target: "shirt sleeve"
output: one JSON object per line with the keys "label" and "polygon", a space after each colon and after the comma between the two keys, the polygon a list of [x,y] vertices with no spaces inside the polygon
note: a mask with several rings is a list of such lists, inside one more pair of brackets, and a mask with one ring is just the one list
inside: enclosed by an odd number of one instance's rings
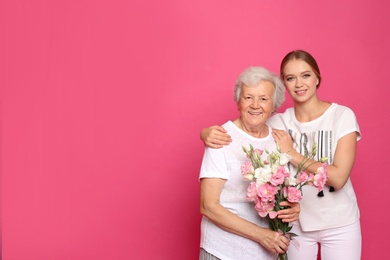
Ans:
{"label": "shirt sleeve", "polygon": [[338,120],[340,122],[339,127],[339,138],[341,138],[346,135],[353,132],[357,132],[357,140],[360,140],[361,138],[360,128],[358,124],[357,119],[354,113],[351,109],[347,108],[342,112]]}
{"label": "shirt sleeve", "polygon": [[204,178],[217,178],[228,179],[228,176],[227,165],[224,153],[224,148],[216,149],[211,148],[207,147],[205,150],[201,167],[199,179]]}
{"label": "shirt sleeve", "polygon": [[275,114],[266,121],[266,124],[270,127],[275,129],[286,130],[287,128],[286,123],[285,125],[284,121],[282,117],[282,114]]}

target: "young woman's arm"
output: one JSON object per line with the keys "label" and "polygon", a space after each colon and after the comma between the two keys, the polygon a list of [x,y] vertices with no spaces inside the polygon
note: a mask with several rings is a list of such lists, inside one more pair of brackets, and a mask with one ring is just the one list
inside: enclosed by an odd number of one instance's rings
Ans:
{"label": "young woman's arm", "polygon": [[227,145],[232,141],[230,135],[227,134],[225,129],[222,127],[217,125],[215,126],[210,126],[212,127],[202,129],[201,132],[200,137],[206,146],[213,148],[221,148],[225,145]]}
{"label": "young woman's arm", "polygon": [[[328,166],[328,178],[327,185],[333,187],[337,190],[342,188],[347,181],[350,175],[355,159],[356,154],[357,134],[355,131],[344,136],[338,140],[338,142],[335,153],[333,164]],[[294,150],[292,142],[290,135],[286,131],[273,129],[272,133],[275,140],[281,149],[282,152],[287,152],[293,158],[290,162],[296,167],[305,157]],[[313,160],[309,160],[305,165],[310,165],[307,170],[310,172],[315,172],[322,164]]]}

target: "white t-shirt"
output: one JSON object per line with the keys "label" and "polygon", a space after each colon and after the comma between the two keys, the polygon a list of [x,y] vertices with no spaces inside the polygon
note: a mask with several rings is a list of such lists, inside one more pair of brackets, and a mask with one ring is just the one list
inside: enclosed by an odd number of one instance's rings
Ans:
{"label": "white t-shirt", "polygon": [[[332,103],[325,113],[320,117],[312,121],[301,123],[295,118],[294,108],[289,108],[283,113],[274,115],[266,122],[270,127],[278,129],[287,130],[292,137],[296,151],[304,155],[306,149],[310,154],[313,143],[317,143],[317,153],[315,161],[322,157],[329,157],[328,164],[333,164],[334,156],[339,139],[348,134],[356,131],[358,135],[357,141],[361,138],[359,126],[357,122],[356,117],[352,110],[347,107]],[[303,231],[311,231],[339,227],[354,223],[359,220],[359,210],[355,193],[350,179],[349,179],[341,190],[330,192],[330,186],[324,186],[324,197],[317,196],[318,192],[317,188],[307,185],[303,189],[303,198],[300,202],[301,208],[301,212],[299,218],[299,222]],[[296,174],[296,169],[290,168],[291,174]]]}
{"label": "white t-shirt", "polygon": [[[235,214],[262,227],[268,227],[268,220],[259,216],[254,208],[254,204],[246,200],[247,187],[249,186],[249,182],[244,180],[241,171],[240,167],[247,159],[245,154],[242,149],[242,146],[249,147],[251,143],[255,148],[264,149],[266,148],[271,151],[276,149],[275,143],[271,134],[271,129],[269,129],[269,135],[264,138],[256,138],[251,136],[240,129],[232,122],[229,121],[223,125],[233,140],[229,145],[219,149],[206,148],[203,159],[199,178],[216,178],[227,179],[220,197],[220,204]],[[259,244],[251,240],[235,234],[225,231],[217,226],[206,217],[203,217],[201,224],[201,247],[218,258],[235,260],[240,259],[250,260],[252,259],[271,260],[276,259],[276,254],[269,251],[264,248]]]}

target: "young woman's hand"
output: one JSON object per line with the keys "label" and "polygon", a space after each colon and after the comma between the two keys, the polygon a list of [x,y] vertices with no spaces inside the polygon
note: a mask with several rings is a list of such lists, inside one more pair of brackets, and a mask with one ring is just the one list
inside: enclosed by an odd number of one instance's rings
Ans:
{"label": "young woman's hand", "polygon": [[287,153],[291,151],[293,151],[293,143],[290,135],[285,131],[284,130],[272,129],[272,135],[275,141],[278,145],[280,148],[282,153]]}
{"label": "young woman's hand", "polygon": [[227,134],[225,129],[223,127],[219,126],[216,125],[211,127],[202,129],[200,136],[205,145],[211,148],[221,148],[225,145],[227,145],[232,141],[231,136]]}
{"label": "young woman's hand", "polygon": [[288,207],[287,209],[279,210],[278,213],[278,217],[280,220],[281,218],[283,222],[293,222],[297,220],[298,220],[300,212],[300,204],[298,203],[291,203],[287,201],[285,201],[280,203],[280,206]]}

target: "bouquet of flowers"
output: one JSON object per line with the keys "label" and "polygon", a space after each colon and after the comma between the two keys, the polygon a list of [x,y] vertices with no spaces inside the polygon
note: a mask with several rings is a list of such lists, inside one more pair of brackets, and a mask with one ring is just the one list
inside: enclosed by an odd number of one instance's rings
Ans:
{"label": "bouquet of flowers", "polygon": [[[292,176],[288,170],[287,165],[291,158],[288,154],[280,152],[279,146],[276,151],[271,152],[267,150],[255,149],[251,144],[248,150],[243,145],[242,148],[249,160],[244,163],[241,167],[241,172],[245,180],[251,181],[247,191],[247,199],[255,204],[255,208],[261,217],[269,216],[270,228],[274,231],[280,232],[290,239],[297,235],[290,232],[292,228],[288,223],[283,222],[277,218],[277,211],[281,210],[280,202],[287,201],[292,203],[299,202],[302,198],[302,187],[306,185],[312,185],[318,188],[318,192],[322,191],[327,180],[327,164],[323,163],[328,159],[325,157],[319,160],[322,164],[315,173],[305,172],[310,165],[304,166],[309,160],[313,159],[316,153],[316,145],[314,145],[310,154],[305,154],[305,159],[298,165],[296,174]],[[277,259],[287,259],[287,253],[279,254]]]}

